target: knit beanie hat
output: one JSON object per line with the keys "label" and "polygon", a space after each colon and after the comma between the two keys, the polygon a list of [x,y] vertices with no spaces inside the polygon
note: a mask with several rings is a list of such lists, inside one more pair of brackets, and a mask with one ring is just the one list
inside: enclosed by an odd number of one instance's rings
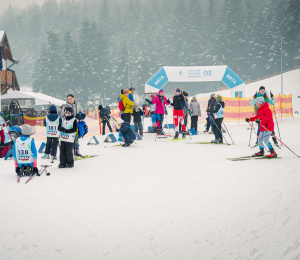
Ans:
{"label": "knit beanie hat", "polygon": [[124,122],[121,118],[117,118],[117,123],[120,125]]}
{"label": "knit beanie hat", "polygon": [[71,107],[66,107],[65,110],[65,112],[70,112],[72,116],[73,114],[73,108]]}
{"label": "knit beanie hat", "polygon": [[222,102],[222,96],[218,96],[216,99],[218,103]]}
{"label": "knit beanie hat", "polygon": [[100,106],[99,104],[98,109],[100,112],[103,108],[103,106],[101,105]]}
{"label": "knit beanie hat", "polygon": [[57,113],[57,109],[55,105],[51,105],[49,109],[49,112],[52,113]]}
{"label": "knit beanie hat", "polygon": [[210,96],[211,98],[215,96],[215,93],[212,93]]}
{"label": "knit beanie hat", "polygon": [[180,93],[181,91],[179,89],[175,89],[175,92]]}
{"label": "knit beanie hat", "polygon": [[165,92],[161,89],[160,88],[159,93],[163,93]]}
{"label": "knit beanie hat", "polygon": [[265,103],[265,101],[263,97],[257,97],[255,100],[256,103],[263,104]]}
{"label": "knit beanie hat", "polygon": [[265,91],[265,87],[263,86],[262,85],[259,89],[259,90],[264,89]]}
{"label": "knit beanie hat", "polygon": [[31,134],[32,130],[32,126],[25,124],[24,126],[23,124],[22,130],[22,134],[25,135],[29,136]]}

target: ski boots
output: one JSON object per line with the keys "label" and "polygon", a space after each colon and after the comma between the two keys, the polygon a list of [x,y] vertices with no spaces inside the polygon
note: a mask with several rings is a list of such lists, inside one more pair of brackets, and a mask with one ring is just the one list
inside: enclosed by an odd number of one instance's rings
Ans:
{"label": "ski boots", "polygon": [[207,130],[202,131],[205,133],[209,131]]}
{"label": "ski boots", "polygon": [[66,166],[61,164],[59,164],[58,168],[63,169],[61,168],[66,168]]}
{"label": "ski boots", "polygon": [[51,160],[53,161],[58,159],[57,158],[56,156],[51,156]]}
{"label": "ski boots", "polygon": [[50,158],[49,154],[46,154],[42,156],[41,159],[49,159]]}
{"label": "ski boots", "polygon": [[175,135],[173,139],[178,139],[179,135],[179,132],[177,131],[176,130]]}
{"label": "ski boots", "polygon": [[183,140],[186,136],[186,132],[183,132],[182,134],[182,138]]}
{"label": "ski boots", "polygon": [[218,140],[220,139],[214,139],[216,140],[212,140],[211,143],[218,143]]}
{"label": "ski boots", "polygon": [[272,149],[274,148],[270,149],[270,154],[268,155],[266,155],[266,157],[271,158],[277,158],[277,155],[274,149]]}
{"label": "ski boots", "polygon": [[219,143],[223,143],[223,139],[222,141],[219,137],[218,142]]}
{"label": "ski boots", "polygon": [[260,152],[254,154],[253,157],[265,156],[264,155],[264,149],[260,149]]}

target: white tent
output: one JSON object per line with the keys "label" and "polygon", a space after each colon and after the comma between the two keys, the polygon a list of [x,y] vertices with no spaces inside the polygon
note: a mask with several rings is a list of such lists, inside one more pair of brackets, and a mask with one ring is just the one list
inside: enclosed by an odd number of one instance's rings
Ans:
{"label": "white tent", "polygon": [[51,104],[55,105],[60,106],[66,103],[66,101],[55,98],[41,93],[26,92],[18,91],[13,91],[11,92],[6,94],[2,96],[1,97],[1,102],[6,104],[10,102],[14,99],[17,100],[34,100],[36,106],[43,105],[47,105]]}

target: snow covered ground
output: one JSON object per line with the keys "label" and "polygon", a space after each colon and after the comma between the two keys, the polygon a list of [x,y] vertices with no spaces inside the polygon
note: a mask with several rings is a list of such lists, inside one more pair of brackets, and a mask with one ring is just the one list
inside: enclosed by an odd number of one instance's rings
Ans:
{"label": "snow covered ground", "polygon": [[[50,168],[51,176],[35,177],[29,184],[24,184],[26,178],[22,178],[20,184],[16,182],[13,161],[0,161],[1,172],[0,193],[0,260],[58,259],[65,260],[97,259],[164,260],[239,260],[254,259],[291,260],[300,258],[300,177],[299,160],[287,148],[275,149],[283,159],[268,160],[230,161],[225,158],[254,154],[257,150],[248,147],[250,131],[246,123],[226,123],[236,146],[188,144],[184,141],[173,141],[165,142],[160,139],[155,142],[154,134],[145,134],[144,140],[128,148],[112,147],[102,142],[97,146],[87,146],[88,138],[81,140],[81,154],[96,154],[100,157],[75,162],[75,169],[57,169],[58,161]],[[300,155],[300,139],[298,134],[300,125],[300,116],[295,114],[295,121],[289,118],[279,123],[282,139],[291,149]],[[193,141],[212,141],[213,135],[202,133],[203,127],[201,124],[199,136],[193,137]],[[50,162],[38,159],[38,165]],[[252,134],[252,145],[256,142]],[[225,138],[230,141],[229,137],[226,133]],[[37,147],[42,143],[38,139]]]}

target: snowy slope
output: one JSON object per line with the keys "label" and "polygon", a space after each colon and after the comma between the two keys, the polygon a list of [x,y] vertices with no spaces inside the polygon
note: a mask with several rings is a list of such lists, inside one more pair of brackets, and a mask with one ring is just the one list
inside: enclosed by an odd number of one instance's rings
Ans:
{"label": "snowy slope", "polygon": [[[155,135],[146,134],[144,140],[128,148],[118,147],[104,147],[103,141],[99,146],[87,146],[88,139],[81,140],[81,150],[83,154],[99,154],[99,157],[75,162],[75,169],[57,169],[58,161],[50,168],[51,176],[36,177],[29,184],[24,184],[25,178],[21,178],[21,183],[17,184],[13,161],[0,161],[1,172],[0,193],[1,202],[0,209],[0,260],[58,259],[69,260],[110,260],[114,259],[127,260],[200,260],[244,260],[248,259],[267,260],[284,260],[299,259],[300,251],[300,180],[299,159],[285,148],[276,150],[283,159],[256,161],[230,161],[225,158],[251,154],[257,151],[248,147],[250,132],[245,124],[227,123],[227,127],[236,144],[231,146],[202,145],[188,144],[184,141],[171,142],[155,141]],[[295,121],[284,118],[285,124],[279,124],[283,141],[300,155],[300,142],[298,131],[300,124],[300,116],[296,114]],[[213,137],[202,132],[199,136],[193,137],[193,141],[210,141]],[[38,164],[44,164],[45,160],[39,159]],[[256,141],[252,135],[252,145]],[[229,137],[226,133],[225,138],[229,141]],[[37,141],[38,147],[42,141]]]}
{"label": "snowy slope", "polygon": [[[300,68],[289,72],[283,73],[283,93],[287,95],[292,94],[293,96],[293,107],[294,111],[300,111],[300,98],[297,97],[300,96]],[[281,75],[278,75],[252,83],[246,85],[245,90],[246,92],[244,96],[249,97],[253,96],[256,91],[258,91],[260,86],[265,86],[268,93],[270,90],[276,95],[281,93]],[[230,97],[230,90],[224,90],[213,93],[219,94],[226,97]],[[196,98],[209,97],[211,93],[205,93],[203,94],[198,94]]]}

